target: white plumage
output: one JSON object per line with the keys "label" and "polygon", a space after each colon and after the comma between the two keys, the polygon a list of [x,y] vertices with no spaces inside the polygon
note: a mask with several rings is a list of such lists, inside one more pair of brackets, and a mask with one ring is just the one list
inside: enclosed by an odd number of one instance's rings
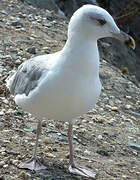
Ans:
{"label": "white plumage", "polygon": [[[68,39],[63,49],[56,53],[48,55],[38,56],[25,62],[20,66],[18,71],[7,81],[7,85],[12,93],[15,95],[14,99],[17,104],[27,111],[41,120],[43,117],[58,120],[69,121],[69,135],[70,157],[70,163],[69,170],[74,173],[89,177],[94,177],[94,173],[89,171],[84,168],[77,168],[74,163],[73,158],[72,135],[72,119],[87,112],[90,109],[94,107],[99,97],[101,90],[101,85],[99,77],[99,56],[97,44],[97,40],[104,37],[114,37],[124,41],[128,41],[132,40],[129,36],[124,33],[118,28],[110,14],[102,8],[91,5],[85,5],[74,13],[70,21],[68,29]],[[33,163],[36,158],[36,149],[32,160],[19,167],[25,168],[34,169],[36,170],[43,168],[43,166],[39,167],[39,163],[37,164],[37,160]],[[38,132],[37,141],[39,134]]]}

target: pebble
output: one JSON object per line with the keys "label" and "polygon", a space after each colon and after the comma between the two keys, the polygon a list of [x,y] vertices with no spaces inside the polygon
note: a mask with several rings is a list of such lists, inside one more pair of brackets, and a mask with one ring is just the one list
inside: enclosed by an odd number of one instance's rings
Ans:
{"label": "pebble", "polygon": [[18,178],[20,178],[25,179],[25,180],[29,178],[30,175],[25,172],[26,171],[21,171],[18,176]]}
{"label": "pebble", "polygon": [[133,116],[131,116],[131,118],[133,121],[137,121],[137,119]]}
{"label": "pebble", "polygon": [[1,155],[4,156],[6,155],[6,152],[1,152]]}
{"label": "pebble", "polygon": [[46,153],[46,156],[51,158],[55,158],[56,156],[54,154],[50,153]]}
{"label": "pebble", "polygon": [[53,24],[47,23],[42,25],[45,27],[50,28],[52,25]]}
{"label": "pebble", "polygon": [[84,152],[84,154],[89,155],[91,155],[91,152],[86,149]]}
{"label": "pebble", "polygon": [[[7,150],[3,147],[0,148],[0,153],[3,152],[5,152]],[[0,142],[1,142],[1,141],[0,140]]]}
{"label": "pebble", "polygon": [[23,23],[22,23],[19,21],[13,21],[11,24],[11,25],[17,27],[15,28],[19,28],[24,27]]}
{"label": "pebble", "polygon": [[52,141],[50,140],[51,139],[46,137],[43,142],[45,142],[43,143],[47,145],[48,144],[52,144]]}
{"label": "pebble", "polygon": [[107,104],[104,106],[108,109],[111,109],[111,106]]}
{"label": "pebble", "polygon": [[136,175],[140,176],[140,171],[139,171],[135,173],[138,174]]}
{"label": "pebble", "polygon": [[88,121],[85,119],[82,120],[83,123],[87,123]]}
{"label": "pebble", "polygon": [[5,113],[2,111],[0,111],[0,116],[3,116]]}
{"label": "pebble", "polygon": [[115,107],[111,107],[111,110],[114,111],[118,111],[118,107],[114,106]]}
{"label": "pebble", "polygon": [[113,176],[115,177],[118,177],[118,174],[116,173],[115,172]]}
{"label": "pebble", "polygon": [[5,163],[4,161],[0,161],[0,167],[2,167],[6,164]]}
{"label": "pebble", "polygon": [[132,108],[132,106],[128,104],[125,106],[125,110],[126,109],[128,110]]}
{"label": "pebble", "polygon": [[4,59],[8,60],[12,60],[12,56],[10,55],[6,55],[4,56],[0,56],[0,59],[4,60]]}
{"label": "pebble", "polygon": [[47,20],[52,21],[53,21],[53,16],[51,15],[47,15]]}
{"label": "pebble", "polygon": [[19,161],[17,160],[11,160],[11,164],[12,164],[16,166],[18,165]]}
{"label": "pebble", "polygon": [[51,51],[52,50],[48,47],[44,47],[42,48],[45,52],[45,53],[49,54]]}
{"label": "pebble", "polygon": [[0,10],[0,14],[7,15],[8,17],[8,12],[5,10]]}
{"label": "pebble", "polygon": [[101,119],[98,119],[99,124],[100,123],[104,123],[105,120],[103,118],[99,118]]}
{"label": "pebble", "polygon": [[54,149],[50,146],[47,147],[47,148],[49,152],[52,152],[53,150]]}
{"label": "pebble", "polygon": [[116,119],[112,118],[108,121],[109,124],[113,124],[115,120]]}
{"label": "pebble", "polygon": [[57,141],[68,143],[68,139],[66,138],[60,137],[56,138],[59,140]]}
{"label": "pebble", "polygon": [[21,60],[19,59],[18,58],[15,62],[15,64],[20,65],[21,64]]}
{"label": "pebble", "polygon": [[132,99],[132,97],[130,96],[126,96],[127,99]]}
{"label": "pebble", "polygon": [[5,63],[2,61],[0,61],[0,66],[5,66]]}
{"label": "pebble", "polygon": [[23,40],[16,40],[16,42],[15,40],[16,44],[21,44],[26,42]]}
{"label": "pebble", "polygon": [[132,148],[136,150],[140,151],[140,144],[135,143],[131,142],[128,142],[128,145]]}
{"label": "pebble", "polygon": [[98,139],[101,140],[103,139],[102,135],[98,135]]}
{"label": "pebble", "polygon": [[81,149],[79,148],[75,148],[74,151],[78,153],[82,152],[81,151]]}
{"label": "pebble", "polygon": [[14,45],[10,42],[4,42],[3,45],[6,46],[11,46]]}
{"label": "pebble", "polygon": [[8,168],[8,164],[4,164],[6,165],[3,165],[3,168]]}
{"label": "pebble", "polygon": [[27,52],[31,54],[36,54],[36,48],[35,47],[31,47],[27,49]]}
{"label": "pebble", "polygon": [[6,98],[5,100],[4,98],[3,103],[8,104],[9,104],[9,102]]}

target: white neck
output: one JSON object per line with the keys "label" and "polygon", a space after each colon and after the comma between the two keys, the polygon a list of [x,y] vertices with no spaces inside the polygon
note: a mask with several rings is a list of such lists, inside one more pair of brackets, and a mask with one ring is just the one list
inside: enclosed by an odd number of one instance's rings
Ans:
{"label": "white neck", "polygon": [[97,40],[94,40],[88,39],[82,35],[81,36],[78,32],[70,35],[69,36],[67,41],[62,51],[62,56],[64,51],[65,53],[65,58],[63,57],[65,60],[64,66],[66,67],[66,66],[70,68],[71,66],[73,70],[74,71],[81,71],[81,73],[92,73],[92,75],[96,74],[97,76],[99,73],[99,56],[97,44]]}

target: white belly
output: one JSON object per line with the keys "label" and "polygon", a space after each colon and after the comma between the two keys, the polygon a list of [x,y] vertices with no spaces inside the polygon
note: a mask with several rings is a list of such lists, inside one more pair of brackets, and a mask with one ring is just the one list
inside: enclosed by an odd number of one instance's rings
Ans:
{"label": "white belly", "polygon": [[77,78],[73,77],[73,80],[69,80],[68,78],[63,75],[63,77],[57,77],[57,75],[55,79],[53,76],[53,81],[47,79],[47,82],[42,84],[38,89],[36,87],[36,91],[32,93],[28,97],[24,95],[16,95],[15,100],[17,104],[21,106],[24,110],[39,118],[43,118],[44,117],[50,119],[54,119],[59,120],[68,121],[87,112],[90,109],[94,107],[99,97],[101,90],[101,85],[100,81],[98,77],[93,79],[93,76],[87,78]]}

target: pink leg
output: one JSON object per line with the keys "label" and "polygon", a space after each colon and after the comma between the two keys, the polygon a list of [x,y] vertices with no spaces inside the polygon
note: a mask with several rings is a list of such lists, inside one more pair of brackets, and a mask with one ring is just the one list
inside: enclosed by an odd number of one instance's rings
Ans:
{"label": "pink leg", "polygon": [[69,122],[68,137],[69,144],[70,154],[69,165],[69,169],[70,173],[76,174],[79,175],[90,178],[95,178],[96,174],[97,173],[93,172],[90,170],[86,168],[78,166],[75,165],[74,160],[73,145],[72,143],[73,137],[72,123],[70,122]]}
{"label": "pink leg", "polygon": [[24,169],[28,169],[38,171],[36,170],[46,169],[46,167],[40,163],[40,162],[37,157],[37,152],[38,142],[39,136],[41,132],[41,128],[42,124],[41,121],[39,121],[37,127],[36,141],[35,146],[34,153],[31,159],[27,161],[20,164],[19,167],[20,168]]}

